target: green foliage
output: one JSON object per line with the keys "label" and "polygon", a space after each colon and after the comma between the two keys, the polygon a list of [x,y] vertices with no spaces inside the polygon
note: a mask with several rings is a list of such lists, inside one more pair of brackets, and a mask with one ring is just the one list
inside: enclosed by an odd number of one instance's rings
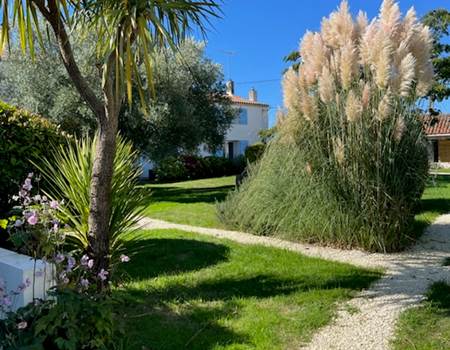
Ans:
{"label": "green foliage", "polygon": [[155,170],[157,180],[163,182],[176,181],[226,176],[239,174],[243,171],[246,165],[245,158],[241,156],[231,160],[227,158],[223,157],[210,156],[206,157],[201,157],[190,155],[183,155],[185,156],[169,157],[159,163]]}
{"label": "green foliage", "polygon": [[42,158],[49,156],[51,145],[60,145],[65,141],[65,137],[54,124],[39,116],[18,108],[10,106],[0,101],[0,213],[4,213],[12,208],[11,197],[19,191],[22,182],[33,169],[31,161],[37,164],[42,164]]}
{"label": "green foliage", "polygon": [[86,294],[80,294],[73,291],[66,290],[55,293],[58,301],[50,300],[32,303],[20,309],[15,313],[10,313],[5,320],[0,321],[0,348],[11,349],[25,349],[42,350],[52,349],[71,350],[118,349],[120,342],[115,339],[117,332],[114,317],[112,300],[106,296],[90,296]]}
{"label": "green foliage", "polygon": [[132,141],[134,145],[154,161],[158,162],[169,156],[176,156],[183,154],[195,153],[201,144],[214,151],[223,144],[224,136],[229,128],[235,116],[236,110],[232,108],[230,99],[226,97],[221,66],[204,56],[205,44],[188,40],[180,45],[179,50],[175,52],[169,49],[162,49],[156,52],[153,57],[155,70],[153,77],[154,81],[155,93],[153,97],[147,100],[147,114],[143,114],[139,104],[136,100],[131,108],[124,106],[121,113],[119,123],[122,134]]}
{"label": "green foliage", "polygon": [[256,143],[252,145],[247,147],[245,151],[245,158],[251,163],[253,163],[261,158],[265,150],[266,146],[264,143]]}
{"label": "green foliage", "polygon": [[447,9],[442,8],[431,11],[424,16],[423,21],[432,30],[433,36],[433,45],[432,60],[435,72],[435,83],[427,96],[433,101],[442,101],[450,96],[450,44],[448,44],[450,21],[450,13]]}
{"label": "green foliage", "polygon": [[[71,229],[69,234],[80,248],[84,250],[89,250],[88,227],[88,220],[90,204],[90,187],[96,139],[83,138],[66,147],[53,148],[53,157],[45,159],[40,169],[49,184],[48,194],[51,198],[64,199],[65,205],[61,206],[61,213],[63,221],[67,223]],[[109,230],[109,252],[111,260],[116,261],[120,254],[122,239],[125,234],[131,234],[135,225],[140,217],[144,195],[137,187],[140,174],[138,159],[138,154],[133,148],[131,144],[119,136],[117,142],[111,193],[112,207]]]}

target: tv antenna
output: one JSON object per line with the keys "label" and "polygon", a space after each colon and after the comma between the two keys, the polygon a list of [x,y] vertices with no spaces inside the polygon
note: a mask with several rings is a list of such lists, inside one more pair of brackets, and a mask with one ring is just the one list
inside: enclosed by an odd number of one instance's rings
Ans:
{"label": "tv antenna", "polygon": [[235,56],[238,53],[235,51],[225,50],[221,50],[222,53],[227,56],[227,73],[228,79],[231,79],[231,58]]}

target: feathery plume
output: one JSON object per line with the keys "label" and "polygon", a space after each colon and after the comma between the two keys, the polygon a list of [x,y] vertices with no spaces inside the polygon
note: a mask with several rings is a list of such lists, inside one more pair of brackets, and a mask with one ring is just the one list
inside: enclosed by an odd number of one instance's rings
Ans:
{"label": "feathery plume", "polygon": [[331,14],[328,19],[324,18],[322,21],[322,25],[321,30],[325,43],[330,47],[334,49],[344,45],[349,39],[354,37],[354,33],[355,29],[354,25],[349,9],[348,2],[345,0],[341,2],[339,9]]}
{"label": "feathery plume", "polygon": [[364,33],[367,28],[369,24],[368,20],[367,13],[360,10],[356,18],[355,34],[357,37],[358,38],[360,37],[362,33]]}
{"label": "feathery plume", "polygon": [[348,121],[351,122],[355,122],[361,118],[363,108],[360,100],[356,95],[352,89],[348,94],[345,107],[346,116]]}
{"label": "feathery plume", "polygon": [[401,116],[399,116],[396,121],[394,129],[394,139],[398,142],[400,141],[406,128],[404,118]]}
{"label": "feathery plume", "polygon": [[342,165],[343,161],[344,163],[345,155],[345,148],[341,138],[340,137],[336,137],[334,138],[333,139],[333,151],[337,162]]}
{"label": "feathery plume", "polygon": [[380,38],[381,51],[379,53],[374,63],[375,73],[375,81],[378,87],[382,89],[386,88],[389,82],[391,75],[391,70],[392,48],[390,39],[386,35],[384,38]]}
{"label": "feathery plume", "polygon": [[316,120],[318,113],[318,107],[314,97],[308,94],[305,94],[301,99],[301,110],[305,119],[309,121],[313,121]]}
{"label": "feathery plume", "polygon": [[348,89],[351,85],[353,79],[356,75],[358,71],[358,66],[357,59],[356,50],[352,42],[347,42],[341,49],[341,59],[340,72],[341,82],[344,89]]}
{"label": "feathery plume", "polygon": [[371,95],[371,88],[369,83],[367,82],[366,81],[363,88],[361,101],[363,109],[367,109],[370,103]]}
{"label": "feathery plume", "polygon": [[399,91],[400,95],[405,97],[410,95],[412,86],[415,76],[415,60],[414,56],[409,52],[402,60],[400,64],[399,71],[399,78],[400,82],[399,87]]}
{"label": "feathery plume", "polygon": [[383,97],[380,102],[378,106],[378,110],[377,119],[382,122],[383,121],[390,115],[391,111],[391,94],[389,90]]}
{"label": "feathery plume", "polygon": [[381,6],[379,20],[381,29],[392,39],[396,38],[398,35],[400,27],[400,19],[401,15],[400,10],[398,4],[391,0],[384,0]]}
{"label": "feathery plume", "polygon": [[322,70],[322,73],[318,81],[318,90],[320,98],[324,103],[327,103],[332,101],[334,97],[335,91],[335,86],[333,78],[328,67],[324,66]]}
{"label": "feathery plume", "polygon": [[284,95],[284,104],[288,110],[294,110],[298,108],[299,102],[300,90],[299,77],[297,73],[291,68],[285,74],[282,82]]}

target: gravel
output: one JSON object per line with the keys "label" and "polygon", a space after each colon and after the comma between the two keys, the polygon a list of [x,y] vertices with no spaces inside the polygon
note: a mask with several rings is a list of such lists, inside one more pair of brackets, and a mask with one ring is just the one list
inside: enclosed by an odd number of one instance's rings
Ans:
{"label": "gravel", "polygon": [[141,227],[151,229],[177,229],[235,241],[244,244],[255,244],[280,248],[301,253],[307,256],[347,263],[368,268],[381,268],[385,270],[385,275],[368,289],[362,292],[351,300],[341,305],[334,321],[317,332],[309,344],[305,344],[304,348],[321,350],[332,349],[353,350],[351,349],[378,350],[389,349],[389,345],[395,331],[395,324],[399,314],[407,308],[415,306],[423,300],[424,294],[433,282],[444,280],[450,283],[450,266],[443,266],[443,261],[450,256],[450,213],[439,217],[426,231],[418,243],[411,249],[401,253],[392,254],[370,253],[357,250],[342,250],[333,248],[290,242],[271,237],[256,236],[240,232],[206,228],[177,224],[146,218],[141,219]]}

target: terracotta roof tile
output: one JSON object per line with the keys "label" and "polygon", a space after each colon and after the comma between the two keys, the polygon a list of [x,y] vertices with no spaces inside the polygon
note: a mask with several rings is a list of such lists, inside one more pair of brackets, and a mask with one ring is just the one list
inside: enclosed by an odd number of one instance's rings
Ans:
{"label": "terracotta roof tile", "polygon": [[424,125],[424,129],[427,136],[450,134],[450,114],[442,114],[437,116],[425,116],[423,120]]}
{"label": "terracotta roof tile", "polygon": [[247,99],[243,98],[239,96],[233,95],[229,95],[229,97],[233,103],[241,104],[254,105],[260,106],[269,107],[269,105],[264,103],[251,101]]}

